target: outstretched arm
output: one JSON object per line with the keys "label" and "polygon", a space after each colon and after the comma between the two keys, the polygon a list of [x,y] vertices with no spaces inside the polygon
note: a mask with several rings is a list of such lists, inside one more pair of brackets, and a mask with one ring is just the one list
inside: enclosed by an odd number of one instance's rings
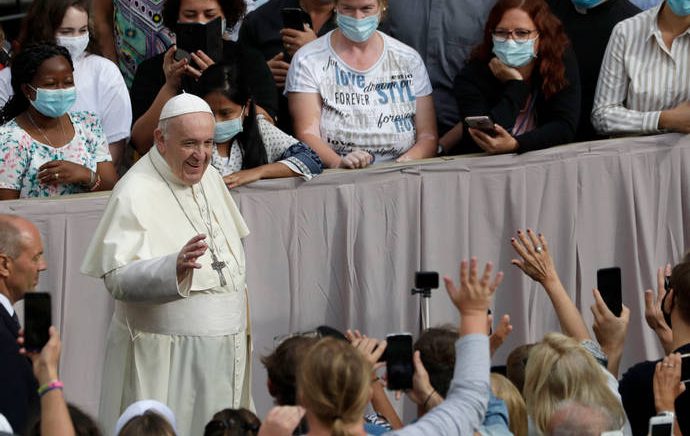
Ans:
{"label": "outstretched arm", "polygon": [[511,243],[520,258],[511,260],[511,263],[519,268],[528,276],[542,285],[550,299],[558,317],[563,332],[579,341],[590,340],[590,335],[582,316],[566,291],[555,269],[548,247],[547,242],[543,235],[536,235],[530,228],[525,232],[517,230],[517,238],[512,238]]}

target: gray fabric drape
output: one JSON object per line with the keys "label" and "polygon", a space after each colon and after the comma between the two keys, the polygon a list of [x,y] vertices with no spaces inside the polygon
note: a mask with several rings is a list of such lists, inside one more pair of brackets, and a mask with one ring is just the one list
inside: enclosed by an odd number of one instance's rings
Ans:
{"label": "gray fabric drape", "polygon": [[[418,332],[418,297],[410,296],[415,270],[436,270],[457,280],[459,260],[475,254],[481,262],[492,260],[507,276],[497,295],[494,314],[510,313],[515,330],[493,360],[500,365],[514,346],[539,339],[546,332],[560,328],[545,293],[509,263],[515,256],[509,242],[517,228],[530,227],[545,234],[562,280],[590,326],[597,267],[620,266],[623,271],[624,302],[632,312],[622,367],[661,355],[661,348],[643,320],[643,290],[655,286],[656,267],[679,260],[690,241],[684,223],[690,219],[690,135],[667,134],[569,145],[520,155],[440,159],[354,171],[329,171],[309,182],[293,179],[263,181],[238,190],[233,194],[252,233],[245,240],[254,350],[254,397],[261,417],[272,404],[265,387],[265,372],[257,359],[272,350],[274,336],[327,324],[342,329],[353,327],[379,338],[396,331]],[[55,324],[60,327],[63,343],[61,374],[68,399],[94,413],[97,409],[106,334],[113,304],[101,281],[79,274],[81,259],[107,201],[107,192],[45,200],[23,200],[0,203],[0,212],[16,213],[36,222],[44,238],[49,269],[42,276],[39,289],[53,293]],[[456,313],[442,288],[432,298],[432,324],[457,323]]]}

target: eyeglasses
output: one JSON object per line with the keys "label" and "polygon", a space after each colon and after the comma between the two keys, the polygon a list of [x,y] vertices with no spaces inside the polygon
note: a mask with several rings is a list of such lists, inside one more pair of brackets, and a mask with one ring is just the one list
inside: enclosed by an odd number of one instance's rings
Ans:
{"label": "eyeglasses", "polygon": [[281,335],[276,336],[273,338],[274,348],[276,348],[288,339],[295,337],[320,338],[321,336],[320,332],[316,329],[314,330],[304,331]]}
{"label": "eyeglasses", "polygon": [[531,39],[530,36],[534,33],[538,33],[538,30],[521,29],[507,30],[509,29],[496,28],[492,34],[495,40],[499,42],[506,42],[512,35],[512,39],[518,42],[523,42]]}

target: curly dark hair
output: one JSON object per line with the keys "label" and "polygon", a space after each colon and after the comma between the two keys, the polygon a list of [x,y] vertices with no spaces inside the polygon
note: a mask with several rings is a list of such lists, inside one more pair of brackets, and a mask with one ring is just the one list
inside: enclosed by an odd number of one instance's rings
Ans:
{"label": "curly dark hair", "polygon": [[444,397],[447,395],[454,372],[455,360],[455,343],[459,337],[456,329],[451,326],[443,326],[430,328],[424,331],[414,345],[415,350],[420,351],[420,357],[425,368],[428,372],[431,384],[438,394]]}
{"label": "curly dark hair", "polygon": [[295,336],[287,339],[283,342],[270,354],[261,358],[261,361],[265,367],[272,388],[270,392],[278,405],[293,405],[297,404],[296,399],[297,372],[300,360],[305,354],[308,349],[317,342],[316,338],[301,336]]}
{"label": "curly dark hair", "polygon": [[212,419],[205,425],[204,436],[256,436],[258,432],[261,422],[257,416],[249,410],[243,408],[241,409],[225,409],[215,413]]}
{"label": "curly dark hair", "polygon": [[52,43],[44,42],[27,45],[14,59],[12,63],[11,70],[12,76],[11,81],[12,89],[14,94],[0,111],[0,124],[4,124],[11,120],[23,112],[28,108],[30,103],[24,94],[21,88],[23,84],[31,83],[40,67],[46,60],[57,56],[61,56],[65,58],[73,70],[73,62],[67,49]]}
{"label": "curly dark hair", "polygon": [[534,23],[539,34],[539,53],[535,62],[542,79],[542,90],[546,100],[569,85],[565,75],[565,66],[563,60],[564,53],[570,42],[559,19],[552,13],[547,3],[543,0],[499,0],[490,12],[484,31],[484,35],[482,43],[472,51],[471,59],[476,59],[488,63],[494,55],[492,51],[493,47],[492,34],[505,12],[511,9],[520,9],[526,12]]}
{"label": "curly dark hair", "polygon": [[[216,0],[222,10],[226,23],[227,28],[229,29],[233,28],[246,13],[246,5],[244,0]],[[165,0],[162,13],[163,17],[163,24],[174,32],[178,19],[182,0]]]}
{"label": "curly dark hair", "polygon": [[31,4],[23,20],[18,41],[21,49],[26,45],[42,42],[56,42],[55,34],[60,27],[67,10],[72,7],[85,11],[88,15],[89,41],[86,51],[93,54],[101,54],[96,37],[96,33],[94,30],[90,0],[34,0]]}

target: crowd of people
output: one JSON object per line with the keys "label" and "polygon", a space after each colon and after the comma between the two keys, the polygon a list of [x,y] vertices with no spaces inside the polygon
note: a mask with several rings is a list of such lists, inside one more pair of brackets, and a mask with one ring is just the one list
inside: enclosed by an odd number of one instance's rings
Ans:
{"label": "crowd of people", "polygon": [[[526,152],[574,142],[616,136],[690,131],[690,88],[684,79],[690,71],[688,32],[690,11],[684,0],[638,2],[646,11],[627,0],[511,0],[464,1],[310,0],[190,0],[144,1],[34,0],[25,18],[8,66],[0,72],[1,136],[0,199],[40,197],[109,189],[154,143],[153,135],[163,105],[176,94],[191,93],[214,102],[217,122],[212,166],[221,172],[229,189],[264,178],[299,177],[308,180],[328,168],[360,168],[389,161],[404,162],[445,154]],[[221,45],[178,49],[174,32],[187,32],[195,23]],[[68,63],[63,80],[54,80],[48,66],[32,63],[63,56]]]}
{"label": "crowd of people", "polygon": [[[112,427],[96,421],[64,399],[59,378],[60,337],[54,326],[49,329],[49,339],[40,352],[24,349],[25,339],[12,306],[36,286],[39,272],[46,269],[40,232],[29,220],[6,214],[0,217],[0,294],[2,325],[2,395],[0,399],[0,431],[49,435],[167,435],[194,434],[215,435],[478,435],[648,435],[650,417],[664,416],[673,422],[673,435],[688,434],[690,397],[681,378],[682,358],[690,348],[690,254],[675,265],[657,270],[658,290],[646,292],[646,323],[654,330],[668,355],[660,360],[641,362],[620,375],[620,363],[631,315],[625,305],[619,316],[614,315],[595,288],[593,336],[560,280],[545,237],[529,229],[517,232],[510,242],[517,256],[511,262],[542,287],[551,301],[562,331],[547,333],[539,342],[521,345],[511,351],[504,366],[491,367],[491,358],[512,331],[509,316],[503,316],[494,330],[489,309],[504,276],[489,261],[482,270],[476,258],[460,262],[459,282],[444,276],[448,296],[460,315],[459,326],[436,326],[423,331],[414,345],[412,388],[403,393],[418,406],[416,421],[404,424],[384,390],[386,377],[381,370],[388,343],[352,330],[342,333],[328,326],[276,338],[276,349],[262,358],[267,374],[266,386],[276,405],[261,421],[240,398],[228,402],[225,409],[206,411],[203,420],[195,423],[197,408],[223,404],[223,399],[188,399],[191,392],[196,398],[201,388],[184,385],[197,376],[177,364],[178,375],[170,379],[182,386],[166,385],[166,379],[144,370],[151,365],[161,372],[161,356],[139,356],[136,371],[140,391],[170,389],[180,401],[172,405],[153,399],[127,401],[116,394],[123,410],[113,417]],[[214,344],[173,345],[193,348],[185,359],[192,368],[203,364],[204,379],[220,385],[219,390],[228,390],[219,373],[208,375],[209,357],[221,355],[217,363],[223,365],[222,351],[213,351]],[[131,350],[114,349],[115,354],[143,353],[143,347]],[[146,347],[161,351],[162,344],[152,348],[152,339],[143,338]],[[111,398],[120,385],[104,386]],[[177,336],[172,343],[192,339]],[[129,334],[143,335],[130,326]]]}
{"label": "crowd of people", "polygon": [[[524,152],[611,135],[690,132],[690,0],[665,0],[642,11],[627,0],[499,0],[495,1],[353,0],[268,0],[259,5],[243,0],[188,0],[142,1],[34,0],[27,14],[9,66],[0,72],[0,199],[43,197],[95,191],[113,191],[85,256],[80,272],[101,279],[116,302],[107,342],[98,420],[65,401],[59,376],[60,335],[52,326],[42,350],[28,349],[13,306],[35,288],[45,264],[40,232],[28,219],[0,214],[0,433],[59,435],[343,435],[646,435],[651,417],[663,416],[673,423],[674,435],[690,434],[690,399],[681,376],[681,356],[690,352],[690,255],[656,272],[657,290],[645,293],[645,320],[657,335],[667,356],[620,370],[630,312],[626,307],[616,316],[594,288],[594,337],[558,275],[545,237],[527,228],[509,240],[517,256],[511,263],[543,287],[562,329],[513,349],[503,367],[491,368],[491,357],[512,331],[509,314],[499,318],[494,330],[490,307],[504,275],[489,263],[482,269],[475,258],[460,263],[459,282],[445,276],[447,295],[460,316],[459,326],[439,326],[423,331],[414,345],[412,387],[403,393],[417,405],[417,419],[405,423],[390,401],[381,369],[388,343],[355,330],[342,332],[326,327],[284,338],[262,361],[268,373],[267,388],[277,405],[261,420],[252,412],[251,351],[245,257],[241,240],[250,232],[228,189],[268,178],[297,177],[309,180],[328,168],[358,169],[384,162],[405,162],[444,154]],[[192,27],[220,43],[215,51],[177,47],[174,35]],[[284,22],[288,16],[303,18],[297,27]]]}

